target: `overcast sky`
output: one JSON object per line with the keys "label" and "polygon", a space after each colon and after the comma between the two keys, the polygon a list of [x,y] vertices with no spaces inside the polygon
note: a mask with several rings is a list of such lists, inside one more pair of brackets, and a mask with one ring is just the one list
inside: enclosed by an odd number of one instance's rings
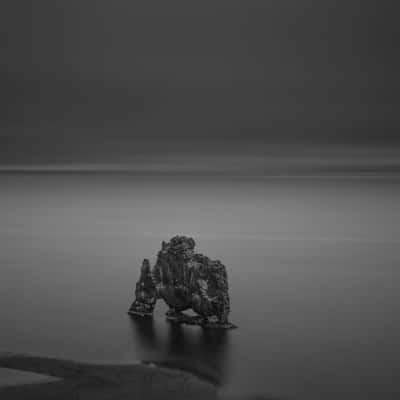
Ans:
{"label": "overcast sky", "polygon": [[1,60],[0,163],[109,163],[128,162],[138,156],[163,153],[209,155],[266,154],[273,149],[278,153],[294,147],[344,148],[400,148],[399,78],[400,64],[399,23],[394,1],[260,0],[195,1],[137,0],[0,0]]}

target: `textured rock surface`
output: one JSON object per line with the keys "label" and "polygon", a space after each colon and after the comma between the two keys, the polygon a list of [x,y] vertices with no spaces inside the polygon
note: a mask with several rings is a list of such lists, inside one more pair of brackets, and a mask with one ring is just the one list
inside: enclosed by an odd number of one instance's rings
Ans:
{"label": "textured rock surface", "polygon": [[[144,316],[152,314],[157,299],[162,298],[169,307],[167,318],[172,321],[180,323],[197,324],[206,327],[225,328],[225,329],[234,327],[228,320],[230,306],[226,268],[220,261],[214,261],[203,255],[195,253],[195,240],[184,236],[175,236],[168,242],[162,242],[162,247],[158,254],[156,263],[152,269],[147,258],[143,261],[140,278],[136,286],[135,299],[128,313]],[[189,317],[182,312],[191,308],[197,315],[193,317]]]}
{"label": "textured rock surface", "polygon": [[147,315],[151,315],[153,312],[157,297],[156,293],[156,289],[153,282],[149,260],[145,259],[144,258],[141,269],[141,274],[139,280],[136,285],[135,294],[135,301],[130,308],[135,309],[136,314]]}

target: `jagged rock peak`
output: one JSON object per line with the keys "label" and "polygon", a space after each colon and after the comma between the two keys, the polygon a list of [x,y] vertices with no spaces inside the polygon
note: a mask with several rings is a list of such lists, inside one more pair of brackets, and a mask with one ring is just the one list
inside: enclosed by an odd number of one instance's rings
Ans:
{"label": "jagged rock peak", "polygon": [[[135,300],[129,311],[130,314],[144,316],[152,314],[157,299],[163,299],[169,307],[167,318],[172,321],[181,323],[196,324],[206,327],[223,328],[231,328],[235,327],[227,321],[230,310],[230,303],[228,289],[228,278],[225,266],[218,260],[213,260],[194,251],[195,245],[194,239],[186,236],[175,236],[168,242],[163,241],[155,264],[152,268],[147,258],[143,261],[140,278],[136,285]],[[191,308],[197,314],[196,318],[187,316],[182,312]]]}

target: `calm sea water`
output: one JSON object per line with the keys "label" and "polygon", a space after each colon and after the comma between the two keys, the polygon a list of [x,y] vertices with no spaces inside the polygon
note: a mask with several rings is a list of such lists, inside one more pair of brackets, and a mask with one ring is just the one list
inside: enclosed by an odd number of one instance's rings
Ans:
{"label": "calm sea water", "polygon": [[[142,177],[113,174],[1,174],[0,179],[0,348],[4,350],[97,361],[174,360],[214,376],[222,382],[222,392],[240,394],[255,393],[293,399],[400,399],[400,180],[347,178],[269,179],[200,178]],[[165,306],[160,303],[153,320],[142,321],[131,318],[125,313],[133,299],[133,292],[142,258],[147,257],[154,261],[161,242],[176,234],[191,235],[196,239],[199,251],[223,261],[228,267],[232,310],[231,319],[240,329],[224,332],[203,331],[197,327],[177,327],[164,321]]]}

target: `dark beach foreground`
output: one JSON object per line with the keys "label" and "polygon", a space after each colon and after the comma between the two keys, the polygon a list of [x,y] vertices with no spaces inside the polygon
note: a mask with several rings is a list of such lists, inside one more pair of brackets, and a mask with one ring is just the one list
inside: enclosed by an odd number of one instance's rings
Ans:
{"label": "dark beach foreground", "polygon": [[[12,379],[8,382],[0,382],[0,399],[5,400],[30,400],[37,399],[44,400],[48,399],[67,400],[143,399],[150,400],[164,399],[185,400],[232,399],[232,397],[222,394],[219,390],[219,384],[214,380],[196,372],[194,368],[172,363],[161,363],[141,362],[125,364],[106,364],[88,363],[45,357],[21,354],[0,352],[0,369],[12,371],[25,371],[34,372],[35,378],[24,382]],[[272,400],[271,397],[250,396],[242,397],[238,396],[234,400]]]}
{"label": "dark beach foreground", "polygon": [[182,370],[160,367],[150,363],[114,364],[107,365],[86,363],[42,357],[9,353],[0,353],[0,367],[38,373],[57,378],[52,380],[45,378],[41,381],[25,384],[0,386],[0,398],[5,400],[46,399],[94,399],[98,400],[105,399],[212,399],[218,398],[216,385],[191,373]]}

